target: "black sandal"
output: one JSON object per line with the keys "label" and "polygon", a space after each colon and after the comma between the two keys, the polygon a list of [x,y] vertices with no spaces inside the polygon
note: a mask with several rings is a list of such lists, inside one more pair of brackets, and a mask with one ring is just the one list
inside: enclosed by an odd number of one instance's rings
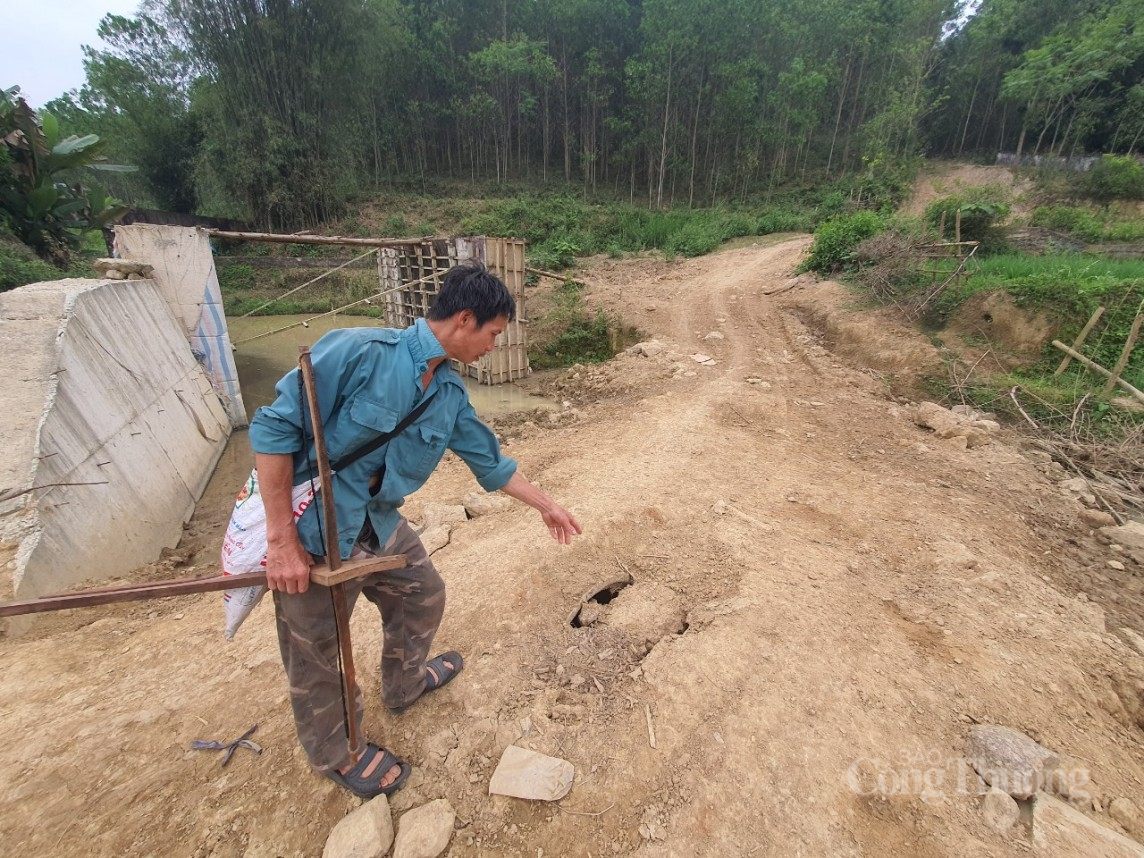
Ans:
{"label": "black sandal", "polygon": [[[344,775],[334,770],[325,773],[328,777],[360,797],[368,799],[381,795],[389,795],[397,791],[404,785],[411,773],[412,766],[397,758],[389,750],[368,742],[365,752],[351,770]],[[400,766],[400,775],[391,783],[382,787],[382,782],[389,771],[395,765]],[[372,776],[366,778],[364,774],[379,754],[383,755]]]}
{"label": "black sandal", "polygon": [[[388,707],[390,712],[395,715],[399,715],[425,694],[445,686],[463,670],[464,664],[461,654],[455,651],[450,651],[437,656],[426,662],[426,680],[424,689],[418,697],[403,706],[397,707]],[[446,663],[452,664],[450,668]]]}

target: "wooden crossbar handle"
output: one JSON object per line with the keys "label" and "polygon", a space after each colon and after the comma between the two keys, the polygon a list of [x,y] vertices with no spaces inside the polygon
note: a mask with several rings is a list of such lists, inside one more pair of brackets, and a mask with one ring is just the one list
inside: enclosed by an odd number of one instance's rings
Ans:
{"label": "wooden crossbar handle", "polygon": [[384,556],[370,556],[342,561],[336,570],[331,571],[325,563],[317,564],[311,568],[310,581],[323,586],[331,586],[369,574],[403,568],[406,564],[406,554]]}
{"label": "wooden crossbar handle", "polygon": [[[45,596],[41,598],[0,603],[0,617],[4,617],[68,609],[234,589],[267,584],[265,572],[239,575],[221,575],[160,582],[129,584],[108,588]],[[326,564],[317,564],[311,568],[311,582],[323,586],[329,586],[369,574],[401,568],[406,565],[406,557],[402,554],[386,556],[360,558],[344,561],[336,571],[331,572]]]}

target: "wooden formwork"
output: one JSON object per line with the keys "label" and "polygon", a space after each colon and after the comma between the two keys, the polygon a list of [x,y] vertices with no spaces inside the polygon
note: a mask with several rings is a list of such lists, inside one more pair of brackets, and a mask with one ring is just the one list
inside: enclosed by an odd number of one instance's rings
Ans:
{"label": "wooden formwork", "polygon": [[391,290],[385,296],[385,316],[387,324],[406,328],[417,319],[426,316],[439,291],[443,274],[454,265],[473,259],[480,260],[505,283],[516,302],[517,317],[497,339],[493,352],[466,366],[454,361],[454,366],[463,375],[474,378],[481,384],[497,384],[521,378],[529,374],[526,328],[522,321],[524,314],[524,241],[516,239],[473,237],[413,239],[397,245],[380,248],[378,254],[379,277],[383,289]]}

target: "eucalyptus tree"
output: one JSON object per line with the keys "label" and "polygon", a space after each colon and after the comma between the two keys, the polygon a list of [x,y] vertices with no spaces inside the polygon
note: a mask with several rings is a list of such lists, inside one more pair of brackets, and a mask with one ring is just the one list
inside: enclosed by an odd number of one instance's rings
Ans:
{"label": "eucalyptus tree", "polygon": [[222,187],[230,190],[251,214],[271,228],[315,225],[339,212],[347,195],[355,189],[356,143],[348,133],[364,103],[362,85],[369,19],[364,4],[355,0],[169,0],[168,9],[201,73],[192,97],[204,120],[203,166]]}
{"label": "eucalyptus tree", "polygon": [[139,168],[140,196],[158,207],[180,212],[194,212],[198,201],[195,172],[202,131],[197,116],[191,111],[190,90],[195,68],[183,44],[176,40],[165,19],[165,9],[155,0],[143,4],[135,18],[107,14],[100,22],[97,33],[107,48],[84,47],[86,80],[75,103],[108,142],[109,152]]}

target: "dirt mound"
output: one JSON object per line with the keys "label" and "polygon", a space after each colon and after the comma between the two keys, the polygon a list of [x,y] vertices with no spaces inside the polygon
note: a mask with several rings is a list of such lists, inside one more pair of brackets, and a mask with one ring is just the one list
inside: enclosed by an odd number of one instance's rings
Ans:
{"label": "dirt mound", "polygon": [[[523,471],[575,511],[587,531],[571,548],[551,543],[534,511],[521,506],[459,524],[435,559],[450,588],[437,648],[463,651],[467,670],[457,681],[395,719],[378,700],[379,627],[368,605],[358,606],[353,627],[369,735],[413,761],[414,775],[392,803],[396,813],[444,796],[458,812],[449,855],[813,855],[1026,856],[1031,848],[1026,823],[1000,835],[987,826],[963,744],[974,723],[1004,724],[1075,760],[1080,811],[1108,826],[1114,798],[1144,806],[1143,655],[1129,633],[1144,633],[1144,581],[1138,555],[1093,531],[1061,468],[1004,431],[987,445],[965,450],[914,424],[912,407],[895,399],[882,373],[916,373],[933,360],[933,346],[878,312],[855,317],[840,286],[805,280],[782,294],[809,238],[766,247],[742,247],[686,261],[598,260],[585,272],[587,301],[621,314],[659,344],[558,378],[574,416],[525,420],[505,440]],[[320,854],[327,833],[358,801],[310,771],[295,739],[269,606],[259,608],[230,645],[223,640],[217,595],[59,615],[29,636],[0,640],[0,722],[10,739],[1,749],[0,828],[13,855],[309,856]],[[554,806],[488,796],[488,777],[510,742],[569,760],[577,769],[570,795]],[[239,473],[249,460],[239,438],[226,485],[212,486],[178,553],[202,572],[212,563]],[[457,503],[473,486],[465,467],[451,457],[405,510],[415,521],[426,502]],[[217,755],[188,749],[192,739],[233,740],[255,723],[261,756],[242,749],[224,770]],[[604,604],[589,595],[623,577],[634,582]],[[592,622],[570,623],[586,597],[599,607]]]}
{"label": "dirt mound", "polygon": [[1025,198],[1034,186],[1030,180],[1017,177],[1012,169],[1007,167],[964,164],[944,162],[928,162],[915,182],[913,191],[900,210],[904,214],[919,217],[923,215],[927,206],[935,200],[947,196],[964,193],[968,188],[990,187],[994,189],[998,198],[1012,206],[1010,217],[1027,217],[1033,208]]}

